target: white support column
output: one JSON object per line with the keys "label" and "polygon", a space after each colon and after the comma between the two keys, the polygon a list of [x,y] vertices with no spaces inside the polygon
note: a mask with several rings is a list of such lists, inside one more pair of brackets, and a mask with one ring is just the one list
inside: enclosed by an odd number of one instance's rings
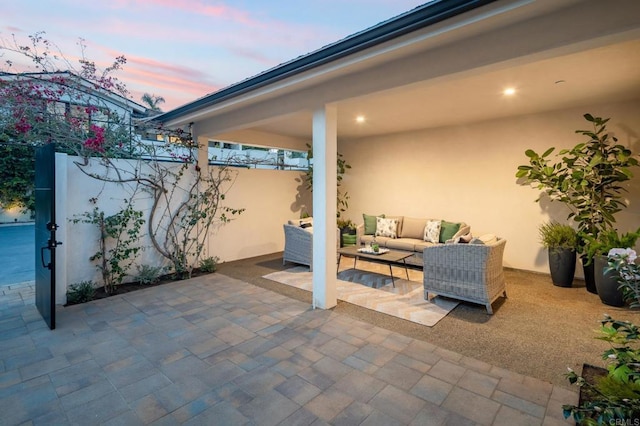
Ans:
{"label": "white support column", "polygon": [[337,111],[335,105],[325,105],[315,111],[313,115],[313,198],[314,233],[313,244],[313,308],[329,309],[337,305],[337,292],[336,287],[337,281],[336,248],[337,244],[336,219],[337,207],[336,203],[337,191]]}

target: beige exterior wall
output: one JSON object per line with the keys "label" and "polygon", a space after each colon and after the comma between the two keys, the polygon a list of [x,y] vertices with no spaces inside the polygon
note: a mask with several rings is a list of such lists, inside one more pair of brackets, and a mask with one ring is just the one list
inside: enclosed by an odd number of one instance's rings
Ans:
{"label": "beige exterior wall", "polygon": [[[288,219],[300,217],[302,211],[310,211],[311,195],[305,188],[302,172],[239,168],[236,179],[227,194],[224,205],[233,208],[245,208],[245,212],[226,225],[210,232],[207,250],[202,257],[217,256],[223,261],[229,261],[282,251],[284,247],[283,225]],[[98,197],[98,207],[108,215],[114,214],[124,207],[122,200],[131,196],[133,192],[130,185],[107,184],[87,176],[74,164],[76,157],[68,157],[64,154],[57,154],[57,207],[57,221],[60,227],[56,238],[64,243],[57,248],[58,263],[57,276],[59,286],[57,303],[65,304],[67,285],[86,280],[101,282],[101,277],[94,264],[88,258],[98,250],[98,231],[95,225],[80,223],[72,223],[74,219],[96,207],[89,200],[94,197]],[[140,245],[145,248],[136,262],[140,264],[159,265],[167,263],[153,248],[145,225],[141,231]],[[140,191],[136,193],[135,209],[144,211],[147,220],[152,201],[146,192]],[[100,174],[105,170],[97,163],[92,163],[89,171]],[[118,160],[119,168],[135,167],[135,162],[129,163],[125,160]],[[130,273],[136,273],[135,266]]]}
{"label": "beige exterior wall", "polygon": [[[538,242],[538,225],[550,219],[564,221],[569,211],[560,204],[535,203],[540,191],[516,184],[515,174],[518,166],[527,162],[524,152],[529,147],[540,153],[552,146],[568,148],[586,139],[573,130],[589,128],[589,123],[581,116],[587,112],[603,117],[611,117],[608,129],[624,146],[631,146],[636,153],[640,152],[640,101],[621,104],[592,106],[575,109],[490,121],[469,125],[465,125],[341,142],[338,148],[352,166],[344,181],[345,188],[351,196],[350,205],[347,216],[357,223],[362,223],[362,213],[435,218],[468,222],[474,235],[492,233],[507,239],[504,264],[508,267],[548,273],[547,253]],[[630,186],[630,206],[618,216],[619,231],[627,231],[640,227],[640,169],[635,169],[636,176]],[[578,266],[578,275],[582,276],[582,269]]]}
{"label": "beige exterior wall", "polygon": [[257,256],[282,251],[284,247],[284,237],[283,224],[289,219],[299,218],[302,212],[311,213],[311,193],[305,189],[302,172],[253,169],[241,169],[233,186],[227,195],[226,204],[235,208],[246,208],[244,212],[234,220],[218,230],[210,237],[208,255],[216,256],[225,261],[229,261]]}

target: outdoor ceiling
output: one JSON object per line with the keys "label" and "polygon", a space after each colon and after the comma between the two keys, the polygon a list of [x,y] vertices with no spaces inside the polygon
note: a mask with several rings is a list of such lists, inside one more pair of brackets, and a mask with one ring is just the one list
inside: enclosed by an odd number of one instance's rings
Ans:
{"label": "outdoor ceiling", "polygon": [[[640,40],[633,40],[562,56],[535,61],[527,58],[472,71],[461,75],[453,75],[346,100],[338,103],[338,137],[342,140],[421,129],[463,124],[499,118],[599,104],[640,99]],[[311,111],[305,111],[276,119],[252,128],[259,131],[311,139]],[[515,96],[507,97],[501,93],[508,86],[516,89]],[[367,120],[362,124],[356,123],[355,117],[362,114]]]}

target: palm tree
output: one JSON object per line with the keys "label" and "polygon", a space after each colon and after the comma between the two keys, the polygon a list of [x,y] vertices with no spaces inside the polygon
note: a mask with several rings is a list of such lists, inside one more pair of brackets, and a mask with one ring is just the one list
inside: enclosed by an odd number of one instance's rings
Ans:
{"label": "palm tree", "polygon": [[157,96],[153,94],[145,93],[141,96],[141,100],[145,105],[149,107],[150,112],[156,113],[160,113],[163,111],[159,108],[159,104],[164,103],[165,99],[161,96]]}

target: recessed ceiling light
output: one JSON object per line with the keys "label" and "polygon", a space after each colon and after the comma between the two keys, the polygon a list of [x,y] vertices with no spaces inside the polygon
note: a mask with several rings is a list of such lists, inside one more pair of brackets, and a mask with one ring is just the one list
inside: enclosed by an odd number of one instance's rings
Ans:
{"label": "recessed ceiling light", "polygon": [[357,123],[364,123],[366,121],[364,116],[362,115],[358,115],[355,120],[356,120]]}
{"label": "recessed ceiling light", "polygon": [[503,94],[506,96],[510,96],[514,95],[516,91],[515,88],[507,88],[503,90]]}

